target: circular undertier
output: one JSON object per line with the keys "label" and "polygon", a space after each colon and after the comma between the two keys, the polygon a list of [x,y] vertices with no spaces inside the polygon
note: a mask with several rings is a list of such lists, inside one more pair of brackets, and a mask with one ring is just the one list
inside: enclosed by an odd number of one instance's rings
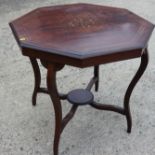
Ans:
{"label": "circular undertier", "polygon": [[67,98],[67,99],[71,104],[78,105],[85,105],[90,104],[92,103],[94,98],[93,94],[89,91],[84,89],[78,89],[74,90],[68,93]]}

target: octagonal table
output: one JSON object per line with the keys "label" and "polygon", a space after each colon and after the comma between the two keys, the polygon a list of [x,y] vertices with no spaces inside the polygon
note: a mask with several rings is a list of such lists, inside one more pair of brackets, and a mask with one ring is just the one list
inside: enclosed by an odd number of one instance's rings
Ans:
{"label": "octagonal table", "polygon": [[[131,131],[132,123],[129,102],[131,94],[136,84],[142,75],[146,68],[148,63],[148,52],[147,47],[150,36],[154,28],[154,25],[126,9],[87,4],[69,4],[71,5],[66,5],[46,7],[39,8],[9,23],[23,55],[29,57],[32,65],[35,77],[35,86],[32,98],[33,105],[36,105],[36,101],[37,93],[45,93],[49,94],[52,100],[55,112],[55,125],[54,150],[54,155],[58,155],[58,149],[60,136],[64,128],[74,115],[79,105],[89,105],[100,110],[107,110],[117,112],[125,116],[127,120],[128,129],[126,130],[130,133]],[[125,94],[124,101],[124,107],[120,107],[112,105],[101,104],[94,101],[94,97],[91,91],[92,86],[95,84],[95,90],[98,91],[99,79],[99,65],[102,64],[136,58],[141,57],[141,64],[136,74],[129,85]],[[62,69],[65,65],[69,65],[82,68],[87,67],[94,66],[94,75],[85,89],[80,89],[74,90],[66,94],[62,94],[58,93],[56,82],[56,72]],[[41,79],[40,71],[37,59],[40,59],[42,64],[47,70],[47,88],[40,87]],[[61,100],[63,100],[66,99],[72,104],[72,108],[63,120],[62,115]]]}

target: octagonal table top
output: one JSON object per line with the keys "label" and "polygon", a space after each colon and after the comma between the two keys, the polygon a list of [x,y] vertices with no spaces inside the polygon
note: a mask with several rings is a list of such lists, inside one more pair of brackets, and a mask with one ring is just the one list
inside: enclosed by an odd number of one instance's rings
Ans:
{"label": "octagonal table top", "polygon": [[[113,59],[108,61],[114,61],[137,57],[141,55],[142,50],[146,48],[149,39],[152,32],[154,28],[153,24],[137,15],[126,9],[103,6],[90,4],[72,4],[66,5],[44,7],[36,9],[21,17],[11,22],[10,23],[11,28],[20,47],[24,55],[29,56],[33,56],[39,58],[45,58],[53,57],[53,59],[59,59],[58,62],[62,62],[81,67],[89,66],[97,63],[94,62],[96,58],[100,58],[98,60],[99,64],[103,61],[104,64],[107,58],[111,58]],[[86,61],[89,60],[89,63]]]}

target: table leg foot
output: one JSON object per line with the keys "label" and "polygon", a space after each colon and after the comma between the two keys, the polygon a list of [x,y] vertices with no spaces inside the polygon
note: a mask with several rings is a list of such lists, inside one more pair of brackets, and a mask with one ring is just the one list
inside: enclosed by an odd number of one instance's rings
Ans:
{"label": "table leg foot", "polygon": [[95,91],[97,92],[99,88],[99,66],[94,66],[94,78],[97,78],[97,81],[95,83]]}
{"label": "table leg foot", "polygon": [[148,64],[148,52],[146,48],[141,57],[141,63],[139,68],[136,74],[129,85],[124,98],[124,108],[127,121],[127,132],[130,133],[131,133],[132,123],[132,119],[130,109],[130,107],[129,103],[131,94],[134,88],[139,80],[143,74]]}
{"label": "table leg foot", "polygon": [[131,133],[132,123],[132,119],[130,111],[128,112],[126,112],[127,126],[127,133]]}
{"label": "table leg foot", "polygon": [[37,60],[34,58],[30,58],[30,60],[34,73],[35,81],[34,90],[32,96],[32,105],[35,106],[36,104],[36,102],[37,94],[40,88],[41,78],[41,76],[39,66]]}

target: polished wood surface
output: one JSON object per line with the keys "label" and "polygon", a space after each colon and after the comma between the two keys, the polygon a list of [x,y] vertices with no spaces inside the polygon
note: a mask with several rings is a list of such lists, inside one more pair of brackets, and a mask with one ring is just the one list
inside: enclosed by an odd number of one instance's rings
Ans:
{"label": "polished wood surface", "polygon": [[12,29],[21,48],[24,55],[34,57],[46,59],[55,61],[61,63],[72,65],[79,67],[84,67],[104,63],[128,59],[140,56],[142,51],[146,46],[149,38],[152,32],[154,25],[131,12],[125,9],[102,6],[89,4],[73,4],[69,5],[55,6],[39,8],[17,19],[10,23]]}

